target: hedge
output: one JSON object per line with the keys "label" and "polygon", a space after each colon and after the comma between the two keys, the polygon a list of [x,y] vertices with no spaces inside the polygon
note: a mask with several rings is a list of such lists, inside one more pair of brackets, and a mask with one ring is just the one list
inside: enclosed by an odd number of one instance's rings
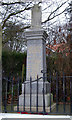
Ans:
{"label": "hedge", "polygon": [[22,66],[24,63],[25,68],[24,66],[25,69],[23,70],[25,71],[24,74],[25,76],[26,72],[26,52],[22,53],[21,53],[14,51],[13,52],[9,51],[10,52],[6,51],[3,51],[2,54],[2,66],[3,76],[9,77],[11,73],[12,76],[13,74],[13,76],[18,74],[20,77],[22,74]]}

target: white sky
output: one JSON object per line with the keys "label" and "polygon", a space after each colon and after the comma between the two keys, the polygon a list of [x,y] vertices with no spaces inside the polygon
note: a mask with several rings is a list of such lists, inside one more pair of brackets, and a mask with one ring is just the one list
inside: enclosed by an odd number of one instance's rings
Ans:
{"label": "white sky", "polygon": [[[56,9],[57,6],[63,4],[61,3],[67,1],[68,0],[42,0],[42,2],[44,3],[42,5],[41,3],[42,11],[42,21],[45,21],[48,17],[51,12]],[[31,23],[31,10],[29,10],[29,11],[21,13],[20,13],[23,18],[24,15],[27,19],[28,20],[24,20],[24,21],[20,18],[18,16],[17,20],[19,21],[23,21],[23,22],[25,25],[26,23],[29,24]],[[57,17],[50,21],[52,23],[55,21],[57,21],[56,25],[58,23],[59,24],[63,24],[61,23],[67,22],[65,16],[64,12],[63,14]],[[32,1],[37,3],[37,2],[41,1],[41,0],[3,0],[3,2],[9,1],[8,2],[22,1],[24,2],[24,1],[28,2],[26,1]],[[68,3],[67,3],[61,7],[57,12],[59,12],[59,13],[63,11],[65,8],[66,7],[68,6]],[[50,4],[52,4],[51,7],[47,8]],[[14,18],[15,18],[15,16],[11,17]],[[43,9],[48,8],[45,10]],[[70,3],[71,0],[69,0]],[[14,19],[13,18],[13,20],[14,20]]]}

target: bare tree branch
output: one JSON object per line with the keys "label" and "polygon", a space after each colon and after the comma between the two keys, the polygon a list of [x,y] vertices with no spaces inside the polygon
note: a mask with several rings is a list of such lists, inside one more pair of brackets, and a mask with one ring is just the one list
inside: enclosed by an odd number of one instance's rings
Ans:
{"label": "bare tree branch", "polygon": [[[9,5],[20,4],[25,4],[27,2],[17,2],[7,3],[1,2],[1,5]],[[38,4],[42,3],[41,0]],[[33,2],[28,2],[29,4]]]}
{"label": "bare tree branch", "polygon": [[50,5],[43,9],[42,11],[43,11],[49,8],[49,6],[50,8],[52,4],[50,4]]}
{"label": "bare tree branch", "polygon": [[52,15],[60,8],[67,2],[70,0],[68,0],[63,3],[52,12],[51,13],[48,17],[47,20],[46,20],[43,22],[41,23],[45,23],[50,20],[51,20],[55,17],[58,16],[64,12],[65,10],[62,12],[58,14],[51,18],[50,19],[51,15]]}
{"label": "bare tree branch", "polygon": [[[11,16],[16,15],[26,10],[29,10],[33,7],[27,7],[33,2],[29,2],[29,4],[23,9],[16,12],[11,13],[8,15],[6,19],[4,19],[2,27],[3,30],[4,27],[6,22]],[[2,3],[2,5],[8,5],[17,4],[24,3],[22,2],[15,2],[13,3]],[[41,3],[43,2],[39,2],[38,5]]]}
{"label": "bare tree branch", "polygon": [[60,13],[56,15],[51,18],[47,19],[46,21],[42,22],[42,24],[47,22],[48,21],[49,21],[60,15],[66,11],[66,9]]}
{"label": "bare tree branch", "polygon": [[26,4],[23,2],[18,2],[10,3],[6,3],[2,2],[1,5],[9,5],[20,4]]}
{"label": "bare tree branch", "polygon": [[66,11],[66,8],[65,10],[58,14],[49,19],[50,20],[51,20],[56,17],[60,15]]}
{"label": "bare tree branch", "polygon": [[7,20],[12,16],[20,13],[26,10],[29,10],[33,7],[27,7],[31,4],[29,4],[22,10],[20,10],[16,12],[14,12],[8,15],[7,17],[3,22],[2,29],[3,29]]}
{"label": "bare tree branch", "polygon": [[30,26],[26,26],[21,29],[22,30],[30,28],[32,26],[28,25]]}

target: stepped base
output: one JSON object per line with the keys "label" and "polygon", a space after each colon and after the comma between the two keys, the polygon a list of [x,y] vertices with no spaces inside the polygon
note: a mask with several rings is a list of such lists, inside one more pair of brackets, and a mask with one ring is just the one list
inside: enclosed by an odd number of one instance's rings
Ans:
{"label": "stepped base", "polygon": [[[32,94],[31,101],[31,103],[32,107],[36,107],[37,94],[36,96],[36,94]],[[43,107],[43,94],[38,94],[38,105],[39,107]],[[25,94],[25,106],[28,107],[30,106],[30,94]],[[47,108],[50,104],[50,94],[48,93],[49,94],[45,94],[45,105]],[[23,106],[24,104],[24,94],[21,94],[19,97],[19,106]],[[51,103],[53,103],[53,95],[51,93]]]}
{"label": "stepped base", "polygon": [[[51,106],[51,111],[55,108],[56,104],[57,103],[53,103]],[[45,112],[50,112],[50,105],[49,107],[45,107]],[[43,112],[43,107],[38,107],[38,112]],[[23,113],[24,109],[23,106],[19,106],[19,111],[22,111]],[[36,107],[31,107],[31,111],[36,112]],[[25,107],[25,111],[30,111],[30,107]],[[14,111],[17,111],[17,106],[15,106],[14,109]]]}
{"label": "stepped base", "polygon": [[[50,93],[50,88],[52,88],[50,87],[50,83],[48,81],[45,81],[45,83],[44,83],[44,92],[45,94]],[[38,82],[38,94],[43,94],[43,80],[41,80]],[[30,94],[30,83],[28,83],[29,81],[25,81],[25,94]],[[36,81],[31,83],[33,85],[31,85],[32,86],[32,94],[36,94],[37,93],[37,82]],[[24,84],[22,84],[22,94],[24,94]],[[27,83],[27,84],[26,83]]]}

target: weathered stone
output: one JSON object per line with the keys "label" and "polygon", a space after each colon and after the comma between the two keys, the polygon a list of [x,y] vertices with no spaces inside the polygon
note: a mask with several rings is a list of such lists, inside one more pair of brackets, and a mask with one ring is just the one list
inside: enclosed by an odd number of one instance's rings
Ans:
{"label": "weathered stone", "polygon": [[[27,83],[28,81],[25,82],[25,84],[22,84],[22,94],[24,94],[24,85],[25,85],[25,93],[28,94],[30,93],[30,83]],[[43,94],[43,81],[42,80],[39,80],[39,82],[38,82],[38,94]],[[50,93],[50,83],[46,81],[46,82],[44,83],[44,92],[45,94]],[[32,86],[32,94],[36,94],[37,93],[37,82],[32,82],[31,86]],[[27,83],[27,84],[26,83]]]}
{"label": "weathered stone", "polygon": [[47,35],[45,31],[42,29],[38,30],[32,30],[26,31],[25,36],[26,34],[27,42],[27,65],[26,76],[26,80],[30,80],[30,77],[32,77],[32,81],[33,80],[37,79],[37,74],[38,76],[39,77],[43,77],[43,73],[41,73],[41,70],[45,70],[46,72],[46,48],[45,43],[46,45],[46,39]]}
{"label": "weathered stone", "polygon": [[[51,110],[55,109],[56,105],[56,103],[53,103],[51,106]],[[49,107],[45,107],[45,110],[48,114],[50,111],[50,105]],[[19,106],[19,111],[24,111],[24,106]],[[38,107],[38,112],[43,112],[43,107]],[[36,107],[31,107],[31,110],[34,112],[36,112]],[[27,111],[30,111],[30,107],[25,107],[26,112]],[[17,111],[17,106],[15,106],[14,109],[14,111]]]}
{"label": "weathered stone", "polygon": [[[37,96],[36,94],[32,94],[31,101],[32,107],[36,107],[36,102],[37,98],[36,100]],[[41,107],[43,106],[43,94],[38,94],[38,106]],[[27,106],[25,107],[30,106],[30,94],[25,94],[25,106]],[[45,94],[45,105],[47,108],[50,104],[50,94]],[[19,105],[22,106],[24,105],[24,94],[21,94],[19,97]],[[53,95],[51,93],[51,103],[53,103]]]}
{"label": "weathered stone", "polygon": [[41,11],[41,7],[37,5],[34,5],[33,9],[32,7],[32,15],[31,13],[32,17],[31,27],[37,29],[35,28],[40,28],[41,26],[41,18],[42,20]]}
{"label": "weathered stone", "polygon": [[[32,9],[32,19],[31,28],[25,32],[25,34],[27,42],[27,59],[26,76],[26,80],[25,84],[26,82],[27,84],[25,86],[25,100],[26,98],[25,103],[26,107],[29,106],[30,106],[30,83],[28,83],[27,82],[30,82],[30,76],[32,79],[32,96],[31,100],[32,104],[32,107],[36,107],[36,103],[37,87],[37,82],[35,82],[33,81],[37,79],[37,74],[39,79],[41,76],[41,80],[39,80],[38,85],[38,106],[43,106],[43,73],[41,73],[42,70],[46,72],[46,41],[47,35],[45,31],[41,27],[41,8],[37,5],[35,5]],[[44,78],[45,82],[44,85],[45,101],[45,105],[47,108],[50,104],[50,83],[45,79]],[[19,104],[20,106],[24,104],[24,84],[22,84],[22,95],[19,96]],[[53,97],[51,94],[52,99],[51,99],[53,103]]]}

